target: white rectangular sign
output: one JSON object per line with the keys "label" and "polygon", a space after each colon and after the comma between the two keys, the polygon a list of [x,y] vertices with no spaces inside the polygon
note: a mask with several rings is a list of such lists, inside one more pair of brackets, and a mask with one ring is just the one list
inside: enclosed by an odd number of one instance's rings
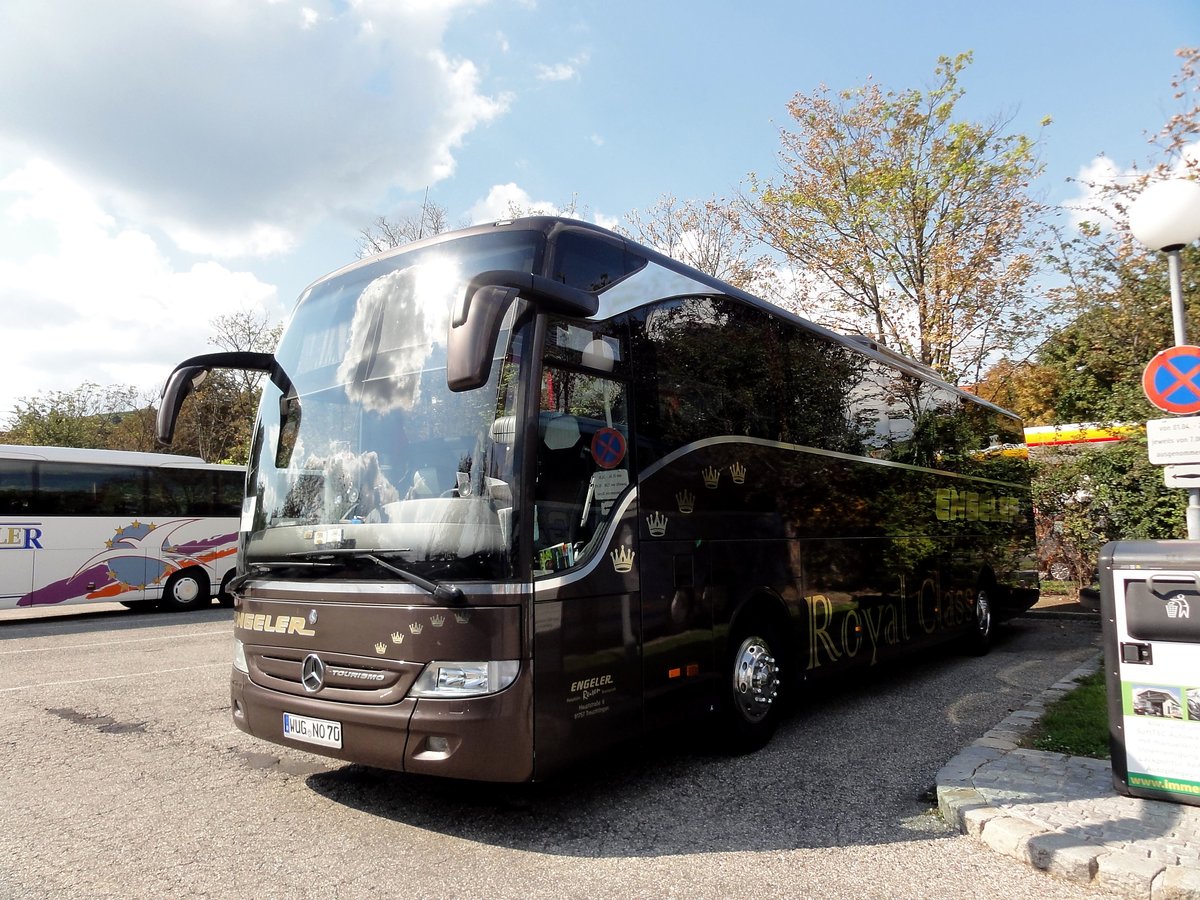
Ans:
{"label": "white rectangular sign", "polygon": [[1163,467],[1165,486],[1169,488],[1180,488],[1193,489],[1200,488],[1200,464],[1172,464]]}
{"label": "white rectangular sign", "polygon": [[1147,430],[1149,462],[1160,465],[1200,463],[1200,416],[1151,420],[1147,422]]}

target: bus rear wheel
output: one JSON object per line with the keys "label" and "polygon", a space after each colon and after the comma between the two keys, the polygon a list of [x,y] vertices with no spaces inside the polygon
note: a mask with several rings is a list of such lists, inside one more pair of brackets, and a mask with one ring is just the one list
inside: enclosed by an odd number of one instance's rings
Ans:
{"label": "bus rear wheel", "polygon": [[969,653],[976,655],[986,655],[990,649],[994,622],[989,592],[986,587],[977,588],[973,609],[973,627],[967,639],[967,649]]}
{"label": "bus rear wheel", "polygon": [[187,611],[203,608],[211,604],[208,580],[202,571],[192,568],[173,573],[165,584],[160,604],[161,608],[172,611]]}
{"label": "bus rear wheel", "polygon": [[720,724],[722,743],[732,753],[746,753],[760,749],[769,741],[777,726],[780,715],[781,695],[783,684],[782,670],[771,642],[778,644],[778,640],[762,622],[753,622],[736,631],[730,643],[731,654],[726,667],[726,681],[722,689],[723,711]]}

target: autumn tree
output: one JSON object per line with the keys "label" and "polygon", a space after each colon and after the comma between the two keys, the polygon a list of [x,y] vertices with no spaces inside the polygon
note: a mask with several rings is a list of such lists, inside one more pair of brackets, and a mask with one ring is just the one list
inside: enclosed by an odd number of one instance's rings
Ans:
{"label": "autumn tree", "polygon": [[741,225],[741,205],[714,197],[704,200],[680,200],[670,193],[660,196],[656,202],[645,210],[634,209],[625,216],[628,226],[618,231],[675,259],[710,275],[747,290],[763,293],[761,287],[770,270],[770,262],[759,250],[757,240]]}
{"label": "autumn tree", "polygon": [[885,91],[873,82],[835,95],[825,86],[810,94],[797,93],[788,106],[792,127],[780,130],[779,174],[773,178],[750,174],[746,210],[754,234],[800,270],[810,292],[806,312],[841,330],[859,331],[929,365],[951,380],[977,380],[988,357],[1015,345],[1027,335],[1034,301],[1030,289],[1041,208],[1029,188],[1041,170],[1034,138],[1009,132],[1004,118],[973,122],[957,115],[956,106],[964,94],[958,78],[971,61],[971,53],[939,59],[936,83],[927,90]]}
{"label": "autumn tree", "polygon": [[359,229],[357,256],[361,258],[390,250],[408,243],[449,231],[449,214],[445,207],[432,203],[426,198],[419,213],[390,220],[380,215],[372,225]]}
{"label": "autumn tree", "polygon": [[[263,373],[232,370],[214,369],[185,403],[178,419],[172,452],[197,455],[211,462],[245,463],[249,457],[252,426],[256,415]],[[248,309],[237,312],[215,318],[212,322],[215,332],[208,342],[224,351],[274,352],[283,326],[279,324],[271,325],[265,313]]]}
{"label": "autumn tree", "polygon": [[982,398],[1017,413],[1023,420],[1026,426],[1055,424],[1057,420],[1057,405],[1060,389],[1059,372],[1052,367],[1027,360],[1016,361],[1005,357],[990,367],[974,389]]}

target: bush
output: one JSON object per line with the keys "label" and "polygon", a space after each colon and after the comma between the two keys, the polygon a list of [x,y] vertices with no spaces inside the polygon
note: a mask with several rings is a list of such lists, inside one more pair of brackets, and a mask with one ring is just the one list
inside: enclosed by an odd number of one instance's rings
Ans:
{"label": "bush", "polygon": [[1081,586],[1094,582],[1100,548],[1109,541],[1120,540],[1185,538],[1187,492],[1165,488],[1161,466],[1150,464],[1144,437],[1101,446],[1082,448],[1035,461],[1033,491],[1040,569],[1059,578],[1066,574]]}

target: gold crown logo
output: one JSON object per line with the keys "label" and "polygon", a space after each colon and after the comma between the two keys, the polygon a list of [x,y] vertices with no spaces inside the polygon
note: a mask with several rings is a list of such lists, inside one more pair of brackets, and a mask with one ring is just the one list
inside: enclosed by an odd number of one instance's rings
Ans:
{"label": "gold crown logo", "polygon": [[430,623],[433,627],[438,628],[442,627],[445,623],[446,620],[444,615],[436,614],[430,618]]}
{"label": "gold crown logo", "polygon": [[387,644],[382,642],[375,643],[375,649],[377,653],[381,655],[385,653],[387,649]]}
{"label": "gold crown logo", "polygon": [[409,625],[410,632],[414,635],[418,635],[422,633],[423,629],[423,625],[419,623],[413,623]]}
{"label": "gold crown logo", "polygon": [[706,488],[711,489],[715,489],[719,486],[720,472],[721,471],[712,466],[702,469],[702,475]]}
{"label": "gold crown logo", "polygon": [[735,462],[730,468],[732,479],[735,484],[744,484],[747,470],[746,467],[739,462]]}
{"label": "gold crown logo", "polygon": [[692,513],[694,509],[695,497],[688,489],[676,494],[677,505],[680,513],[687,515]]}
{"label": "gold crown logo", "polygon": [[623,546],[611,552],[610,557],[613,563],[615,571],[619,573],[626,573],[631,571],[635,552],[627,547]]}
{"label": "gold crown logo", "polygon": [[393,643],[398,645],[403,643],[404,636],[402,632],[398,631],[391,633],[391,639]]}
{"label": "gold crown logo", "polygon": [[457,623],[462,624],[468,624],[472,615],[468,612],[455,612],[454,617]]}
{"label": "gold crown logo", "polygon": [[665,535],[668,521],[665,515],[660,512],[656,512],[646,518],[649,532],[652,536],[661,537]]}

